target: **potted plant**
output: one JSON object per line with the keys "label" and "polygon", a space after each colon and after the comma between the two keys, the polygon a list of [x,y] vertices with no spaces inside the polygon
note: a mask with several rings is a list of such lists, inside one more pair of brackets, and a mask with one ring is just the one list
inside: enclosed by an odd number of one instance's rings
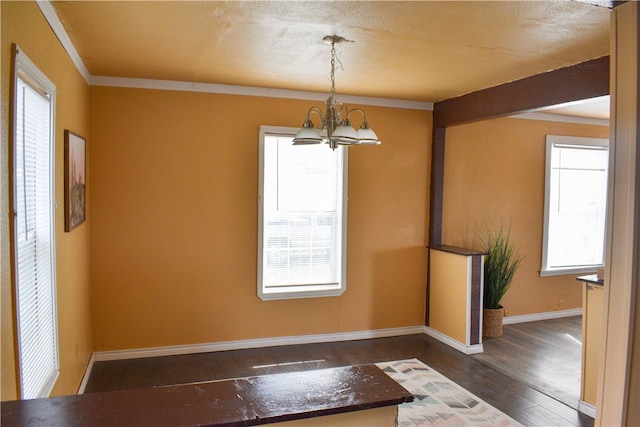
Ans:
{"label": "potted plant", "polygon": [[501,301],[510,286],[515,273],[523,259],[516,255],[509,233],[500,228],[499,231],[486,233],[482,239],[482,246],[486,256],[484,267],[483,321],[483,337],[498,337],[502,335],[502,327],[504,312]]}

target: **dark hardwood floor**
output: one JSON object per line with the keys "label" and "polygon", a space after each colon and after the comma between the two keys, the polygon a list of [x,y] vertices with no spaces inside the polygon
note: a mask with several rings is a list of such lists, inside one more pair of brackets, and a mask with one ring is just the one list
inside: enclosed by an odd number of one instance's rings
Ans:
{"label": "dark hardwood floor", "polygon": [[474,358],[526,383],[552,397],[570,406],[577,408],[580,395],[581,373],[581,356],[582,344],[581,315],[563,318],[507,325],[503,326],[503,336],[497,339],[483,339],[484,353],[473,355]]}
{"label": "dark hardwood floor", "polygon": [[527,426],[593,426],[593,419],[531,387],[524,383],[455,350],[425,335],[411,335],[407,336],[344,342],[299,345],[174,356],[100,362],[95,363],[86,387],[85,392],[120,390],[260,375],[281,372],[287,372],[416,358],[427,364],[477,396]]}

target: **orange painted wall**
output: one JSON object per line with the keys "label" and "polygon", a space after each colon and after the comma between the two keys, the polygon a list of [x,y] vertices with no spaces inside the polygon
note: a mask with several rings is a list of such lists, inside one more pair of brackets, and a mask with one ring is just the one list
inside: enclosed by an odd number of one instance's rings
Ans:
{"label": "orange painted wall", "polygon": [[92,232],[91,236],[94,333],[95,351],[190,344],[271,337],[354,331],[422,325],[425,296],[426,221],[431,112],[366,106],[368,119],[384,142],[380,147],[351,147],[349,159],[348,279],[347,292],[339,297],[263,302],[256,295],[257,253],[258,125],[299,126],[312,102],[258,97],[105,87],[91,87],[92,183]]}
{"label": "orange painted wall", "polygon": [[[1,341],[2,375],[1,400],[15,399],[18,395],[13,320],[13,279],[11,274],[9,222],[9,107],[11,86],[10,82],[12,62],[11,45],[15,42],[22,50],[57,86],[55,138],[55,198],[57,205],[55,216],[59,346],[60,350],[60,374],[52,395],[73,394],[78,388],[93,349],[90,307],[89,240],[90,210],[86,222],[70,233],[64,233],[64,129],[69,129],[87,138],[87,157],[91,152],[91,140],[89,136],[89,87],[70,60],[34,2],[19,2],[1,1],[0,6],[1,15],[2,137],[0,156],[1,183],[0,194],[2,218],[0,222],[1,286]],[[88,170],[88,183],[92,179]],[[90,204],[91,192],[87,196]]]}
{"label": "orange painted wall", "polygon": [[540,278],[544,200],[545,138],[547,134],[608,138],[609,129],[605,126],[582,125],[546,121],[505,118],[448,128],[445,157],[445,180],[443,214],[443,244],[480,249],[479,237],[483,231],[501,227],[509,228],[519,253],[526,257],[503,301],[507,316],[521,315],[571,309],[581,307],[581,286],[575,279],[575,274]]}
{"label": "orange painted wall", "polygon": [[469,291],[471,279],[469,275],[471,269],[470,264],[470,257],[443,251],[430,249],[429,262],[429,327],[434,330],[456,341],[464,346],[468,344],[467,336],[468,320],[467,307],[471,305],[467,295]]}

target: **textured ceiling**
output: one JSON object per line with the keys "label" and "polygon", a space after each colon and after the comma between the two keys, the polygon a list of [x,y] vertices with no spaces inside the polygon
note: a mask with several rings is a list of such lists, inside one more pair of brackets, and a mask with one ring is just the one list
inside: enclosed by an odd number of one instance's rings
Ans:
{"label": "textured ceiling", "polygon": [[609,54],[609,9],[579,2],[556,1],[446,1],[377,2],[361,1],[233,1],[229,2],[159,1],[53,1],[54,8],[90,73],[94,76],[109,76],[226,84],[325,92],[329,90],[330,49],[321,40],[326,34],[338,34],[355,42],[338,45],[341,68],[336,73],[337,92],[344,94],[434,102]]}

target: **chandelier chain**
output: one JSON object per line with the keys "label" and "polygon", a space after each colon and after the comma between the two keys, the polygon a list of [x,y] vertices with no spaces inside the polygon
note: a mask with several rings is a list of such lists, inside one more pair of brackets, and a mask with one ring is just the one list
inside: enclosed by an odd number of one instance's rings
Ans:
{"label": "chandelier chain", "polygon": [[335,58],[336,54],[335,47],[335,42],[331,42],[331,76],[330,74],[331,81],[331,98],[333,99],[335,95]]}

